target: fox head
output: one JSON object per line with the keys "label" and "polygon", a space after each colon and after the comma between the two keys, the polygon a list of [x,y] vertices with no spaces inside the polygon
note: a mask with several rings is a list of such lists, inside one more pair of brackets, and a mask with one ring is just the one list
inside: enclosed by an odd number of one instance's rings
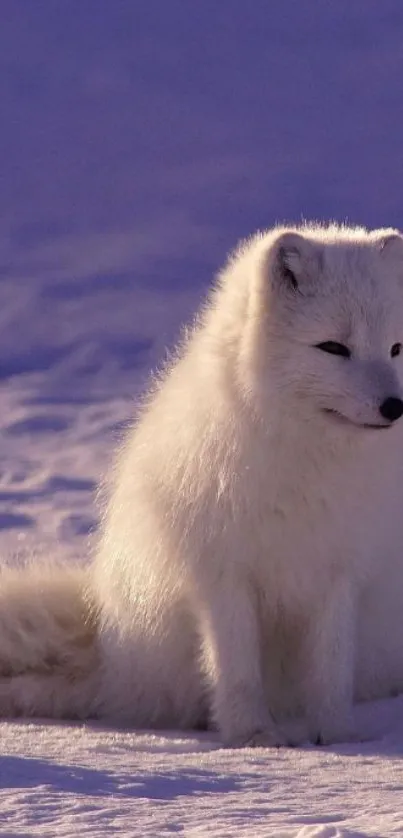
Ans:
{"label": "fox head", "polygon": [[262,237],[255,245],[258,249],[258,265],[249,305],[245,344],[253,347],[254,383],[262,394],[266,390],[272,407],[273,387],[277,393],[275,401],[280,411],[293,411],[296,418],[317,419],[334,428],[378,431],[390,428],[403,419],[403,237],[395,230],[368,231],[333,226],[328,228],[312,227],[274,231]]}

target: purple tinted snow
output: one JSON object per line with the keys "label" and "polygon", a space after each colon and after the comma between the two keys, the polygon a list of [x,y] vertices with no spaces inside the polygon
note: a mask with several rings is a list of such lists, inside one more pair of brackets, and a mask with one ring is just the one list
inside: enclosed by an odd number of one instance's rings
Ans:
{"label": "purple tinted snow", "polygon": [[[239,236],[278,220],[318,217],[400,225],[403,213],[400,190],[395,187],[401,164],[402,117],[400,103],[403,54],[401,47],[403,7],[395,0],[317,5],[294,1],[245,3],[217,4],[211,0],[195,5],[179,1],[142,3],[77,2],[52,4],[39,0],[34,7],[12,0],[2,3],[0,96],[1,108],[0,158],[3,162],[0,195],[0,232],[3,244],[0,296],[0,339],[1,377],[44,367],[54,351],[56,357],[95,326],[107,333],[137,333],[138,292],[166,294],[166,339],[172,339],[179,323],[195,305],[215,269]],[[113,320],[107,295],[115,280],[123,295],[114,301],[122,315],[119,329]],[[17,361],[13,347],[17,328],[32,359]],[[176,298],[179,291],[190,300],[179,305]],[[8,317],[11,302],[16,303],[13,318]]]}

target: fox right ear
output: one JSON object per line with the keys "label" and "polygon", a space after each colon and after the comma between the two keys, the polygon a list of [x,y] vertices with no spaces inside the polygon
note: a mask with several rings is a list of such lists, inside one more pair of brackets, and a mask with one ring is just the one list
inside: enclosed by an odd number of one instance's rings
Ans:
{"label": "fox right ear", "polygon": [[320,266],[320,254],[317,247],[308,239],[301,234],[293,231],[287,231],[282,233],[274,240],[270,249],[271,267],[275,280],[292,291],[302,290],[318,275]]}

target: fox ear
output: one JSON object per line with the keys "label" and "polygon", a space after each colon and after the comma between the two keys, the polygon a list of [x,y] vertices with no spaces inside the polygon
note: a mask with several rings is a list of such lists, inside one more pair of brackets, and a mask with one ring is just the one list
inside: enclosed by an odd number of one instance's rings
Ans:
{"label": "fox ear", "polygon": [[385,253],[385,256],[393,256],[397,258],[403,259],[403,237],[396,229],[383,235],[379,241],[379,249],[382,254]]}
{"label": "fox ear", "polygon": [[280,234],[274,241],[271,248],[271,269],[276,280],[291,291],[301,290],[319,275],[321,256],[318,246],[301,234],[293,231],[287,231]]}

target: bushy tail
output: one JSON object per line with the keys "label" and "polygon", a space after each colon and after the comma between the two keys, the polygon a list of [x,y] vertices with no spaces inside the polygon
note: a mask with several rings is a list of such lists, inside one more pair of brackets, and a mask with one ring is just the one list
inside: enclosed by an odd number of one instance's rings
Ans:
{"label": "bushy tail", "polygon": [[0,716],[13,716],[17,715],[78,718],[88,717],[92,712],[97,690],[98,665],[96,639],[96,617],[89,593],[88,572],[84,567],[45,564],[41,562],[19,568],[4,567],[0,572]]}

